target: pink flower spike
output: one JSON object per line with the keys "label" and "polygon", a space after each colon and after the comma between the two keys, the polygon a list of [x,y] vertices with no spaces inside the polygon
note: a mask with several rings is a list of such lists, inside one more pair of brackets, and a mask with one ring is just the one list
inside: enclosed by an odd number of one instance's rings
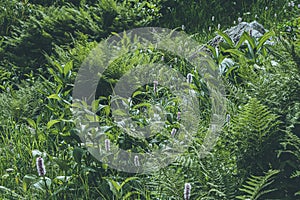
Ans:
{"label": "pink flower spike", "polygon": [[110,151],[110,140],[109,139],[105,139],[105,147],[106,151]]}
{"label": "pink flower spike", "polygon": [[187,76],[187,83],[191,84],[192,83],[192,79],[193,75],[190,73],[188,73]]}
{"label": "pink flower spike", "polygon": [[184,194],[184,200],[189,200],[191,195],[191,184],[189,183],[185,183]]}
{"label": "pink flower spike", "polygon": [[158,81],[153,81],[153,89],[156,94],[157,91]]}
{"label": "pink flower spike", "polygon": [[134,157],[134,165],[137,167],[141,166],[140,165],[139,158],[137,155]]}
{"label": "pink flower spike", "polygon": [[37,171],[39,176],[45,176],[46,172],[46,171],[43,158],[42,157],[38,157],[36,160]]}
{"label": "pink flower spike", "polygon": [[177,131],[174,127],[171,132],[171,136],[174,137]]}
{"label": "pink flower spike", "polygon": [[177,120],[178,122],[181,118],[181,112],[177,112]]}

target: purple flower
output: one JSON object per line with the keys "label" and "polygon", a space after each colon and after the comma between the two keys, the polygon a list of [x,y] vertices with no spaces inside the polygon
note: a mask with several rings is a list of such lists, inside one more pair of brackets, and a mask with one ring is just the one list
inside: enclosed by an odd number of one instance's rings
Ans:
{"label": "purple flower", "polygon": [[189,183],[185,183],[184,194],[184,200],[189,200],[190,199],[191,191],[191,184]]}
{"label": "purple flower", "polygon": [[226,117],[226,122],[229,123],[230,122],[230,118],[231,118],[230,114],[227,114]]}
{"label": "purple flower", "polygon": [[43,158],[39,157],[36,159],[36,161],[37,171],[39,176],[45,176],[46,172],[46,171]]}
{"label": "purple flower", "polygon": [[289,8],[290,7],[294,7],[295,5],[293,1],[292,1],[288,3]]}
{"label": "purple flower", "polygon": [[106,151],[110,151],[110,140],[109,139],[105,139],[105,147]]}
{"label": "purple flower", "polygon": [[249,35],[252,36],[252,32],[253,32],[251,28],[249,31]]}
{"label": "purple flower", "polygon": [[294,1],[291,1],[291,6],[294,7],[295,5]]}
{"label": "purple flower", "polygon": [[140,165],[139,161],[139,157],[136,155],[134,158],[134,165],[137,167],[141,166]]}
{"label": "purple flower", "polygon": [[177,129],[173,128],[171,132],[171,136],[174,137],[177,131]]}
{"label": "purple flower", "polygon": [[193,75],[190,73],[188,73],[187,76],[187,83],[190,83],[188,84],[192,83],[192,79]]}
{"label": "purple flower", "polygon": [[181,118],[181,112],[177,112],[177,120],[178,122]]}
{"label": "purple flower", "polygon": [[157,90],[158,81],[153,81],[153,89],[156,94]]}

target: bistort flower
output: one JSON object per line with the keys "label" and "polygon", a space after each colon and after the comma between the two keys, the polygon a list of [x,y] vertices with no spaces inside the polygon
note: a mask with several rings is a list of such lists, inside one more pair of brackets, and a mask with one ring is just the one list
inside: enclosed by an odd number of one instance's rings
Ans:
{"label": "bistort flower", "polygon": [[139,157],[136,155],[134,158],[134,165],[137,167],[141,166],[140,165],[139,161]]}
{"label": "bistort flower", "polygon": [[184,194],[184,198],[185,200],[189,200],[191,195],[191,184],[189,183],[185,183]]}
{"label": "bistort flower", "polygon": [[110,151],[110,140],[109,139],[105,139],[105,147],[106,151]]}
{"label": "bistort flower", "polygon": [[46,171],[43,158],[42,157],[38,157],[36,160],[37,170],[39,176],[45,176],[46,172]]}

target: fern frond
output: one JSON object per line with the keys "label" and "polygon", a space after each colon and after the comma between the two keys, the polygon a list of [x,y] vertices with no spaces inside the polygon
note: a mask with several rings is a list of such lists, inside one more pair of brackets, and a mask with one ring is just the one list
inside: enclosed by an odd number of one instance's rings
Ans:
{"label": "fern frond", "polygon": [[296,135],[290,132],[287,132],[285,137],[280,144],[282,145],[283,149],[278,151],[278,157],[282,156],[281,155],[281,154],[286,153],[291,155],[295,157],[297,159],[295,160],[300,160],[300,138]]}
{"label": "fern frond", "polygon": [[256,176],[252,175],[246,182],[247,183],[245,186],[244,184],[242,188],[238,189],[246,194],[244,195],[235,197],[238,199],[247,200],[255,200],[262,199],[261,197],[266,194],[272,192],[276,190],[277,189],[270,188],[272,189],[268,189],[267,187],[272,184],[274,180],[273,179],[275,175],[279,173],[279,170],[270,170],[263,176]]}
{"label": "fern frond", "polygon": [[247,104],[241,109],[236,117],[233,117],[231,126],[230,131],[233,135],[232,138],[237,145],[237,149],[240,153],[243,152],[248,152],[249,156],[254,156],[264,148],[264,144],[268,141],[271,135],[276,131],[276,127],[279,123],[278,119],[277,121],[278,116],[272,113],[268,107],[262,104],[256,98],[251,98]]}

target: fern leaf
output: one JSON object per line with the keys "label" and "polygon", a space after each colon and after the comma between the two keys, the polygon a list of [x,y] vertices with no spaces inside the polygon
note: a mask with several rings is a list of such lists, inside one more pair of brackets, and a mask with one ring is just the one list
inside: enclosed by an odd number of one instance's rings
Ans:
{"label": "fern leaf", "polygon": [[245,193],[245,195],[235,197],[238,199],[247,200],[245,199],[252,200],[257,200],[262,199],[261,197],[266,194],[267,194],[276,190],[277,189],[266,189],[267,187],[273,183],[273,179],[275,175],[279,173],[279,170],[270,170],[263,176],[253,176],[253,175],[246,181],[247,185],[243,185],[243,187],[239,189],[241,191]]}

